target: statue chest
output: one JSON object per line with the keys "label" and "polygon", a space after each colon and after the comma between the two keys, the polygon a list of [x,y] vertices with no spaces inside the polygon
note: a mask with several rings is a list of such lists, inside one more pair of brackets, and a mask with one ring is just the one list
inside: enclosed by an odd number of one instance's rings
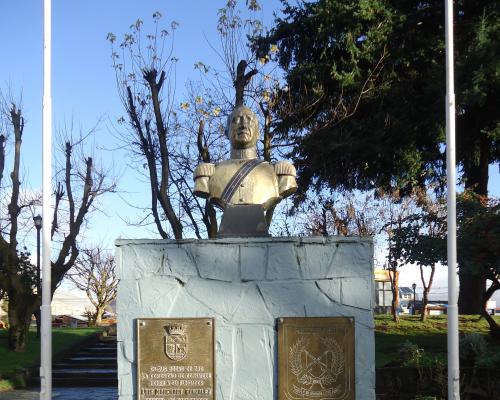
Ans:
{"label": "statue chest", "polygon": [[[273,206],[279,201],[278,180],[273,166],[267,162],[263,162],[254,168],[241,182],[237,187],[230,199],[228,203],[233,205],[254,204],[262,205],[265,210]],[[216,165],[214,174],[210,178],[209,184],[210,192],[210,200],[215,204],[223,208],[224,206],[221,201],[221,197],[224,190],[243,164],[245,160],[229,160]]]}

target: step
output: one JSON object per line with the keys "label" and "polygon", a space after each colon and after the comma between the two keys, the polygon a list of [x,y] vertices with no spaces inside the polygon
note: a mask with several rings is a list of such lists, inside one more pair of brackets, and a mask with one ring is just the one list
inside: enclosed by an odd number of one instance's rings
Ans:
{"label": "step", "polygon": [[95,359],[102,360],[116,360],[116,357],[109,356],[99,357],[94,357],[85,355],[85,356],[74,355],[65,359],[65,361],[72,361],[70,362],[77,361],[81,361],[83,362],[93,360],[97,360]]}
{"label": "step", "polygon": [[88,347],[112,347],[117,345],[117,341],[112,340],[114,341],[107,340],[109,341],[102,341],[100,340]]}
{"label": "step", "polygon": [[55,369],[52,374],[53,378],[73,378],[79,381],[80,379],[97,378],[117,378],[117,369]]}
{"label": "step", "polygon": [[[54,387],[116,387],[118,386],[118,378],[82,378],[75,379],[74,377],[58,378],[53,377],[52,383]],[[40,387],[40,381],[39,377],[32,377],[29,382],[29,386],[34,387]]]}
{"label": "step", "polygon": [[97,346],[95,347],[90,347],[81,349],[81,351],[92,352],[96,353],[113,351],[115,352],[117,351],[117,347],[115,346]]}
{"label": "step", "polygon": [[117,362],[100,362],[96,361],[91,363],[70,363],[64,362],[58,363],[53,365],[53,369],[91,369],[95,368],[102,369],[117,368]]}
{"label": "step", "polygon": [[62,369],[92,369],[96,368],[101,369],[117,368],[117,364],[116,361],[114,362],[98,362],[76,363],[59,363],[55,364],[53,368]]}
{"label": "step", "polygon": [[115,349],[117,348],[117,344],[115,342],[112,342],[108,343],[103,343],[105,344],[96,343],[92,346],[88,348],[97,350],[104,349]]}
{"label": "step", "polygon": [[113,349],[109,349],[107,350],[102,350],[98,351],[86,350],[79,351],[78,353],[73,354],[73,356],[92,357],[114,357],[116,358],[117,351]]}
{"label": "step", "polygon": [[116,342],[117,340],[117,336],[104,336],[99,339],[100,342]]}
{"label": "step", "polygon": [[79,351],[96,352],[97,354],[97,352],[116,351],[118,347],[114,346],[94,346],[92,347],[83,348]]}
{"label": "step", "polygon": [[[102,338],[97,342],[91,344],[87,347],[83,347],[77,352],[69,355],[53,365],[52,376],[54,387],[117,387],[118,383],[117,374],[117,345],[116,336],[112,337],[107,336]],[[40,385],[40,378],[35,376],[30,379],[30,385],[35,386]]]}
{"label": "step", "polygon": [[57,378],[53,377],[53,386],[56,387],[109,387],[118,387],[118,378],[78,378],[77,382],[75,382],[75,378],[72,377],[68,378]]}

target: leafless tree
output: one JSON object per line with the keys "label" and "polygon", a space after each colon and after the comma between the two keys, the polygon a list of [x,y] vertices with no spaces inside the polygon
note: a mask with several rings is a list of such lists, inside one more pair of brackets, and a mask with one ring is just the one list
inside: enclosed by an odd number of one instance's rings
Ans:
{"label": "leafless tree", "polygon": [[304,226],[306,234],[329,236],[334,235],[349,236],[353,235],[358,236],[375,236],[381,227],[380,220],[381,210],[377,200],[374,198],[373,193],[360,193],[356,195],[352,193],[329,193],[329,195],[321,194],[306,204],[305,209],[302,213],[302,216],[305,220]]}
{"label": "leafless tree", "polygon": [[101,246],[94,246],[96,247],[82,250],[80,255],[67,277],[77,288],[85,292],[89,300],[95,308],[95,312],[92,315],[92,323],[95,325],[100,325],[102,321],[102,317],[106,307],[116,298],[118,280],[115,273],[116,264],[113,256],[109,251],[103,250]]}
{"label": "leafless tree", "polygon": [[[26,227],[23,223],[30,208],[38,204],[37,199],[29,200],[21,191],[22,184],[20,176],[21,166],[21,148],[24,131],[24,117],[18,102],[8,101],[4,96],[0,96],[0,116],[5,132],[0,134],[0,185],[3,193],[7,193],[6,207],[1,202],[0,217],[0,288],[6,292],[9,299],[9,349],[20,353],[26,349],[29,324],[34,310],[38,308],[40,303],[40,294],[34,291],[35,283],[29,262],[25,253],[19,250],[20,235]],[[108,183],[105,172],[96,167],[94,159],[90,157],[77,158],[76,149],[83,149],[83,140],[72,141],[69,136],[63,147],[62,164],[55,177],[55,204],[52,231],[53,240],[60,245],[56,249],[56,257],[52,264],[52,294],[78,256],[77,240],[86,221],[95,206],[95,201],[100,195],[114,189],[114,183]],[[12,146],[12,166],[10,170],[11,183],[5,186],[2,180],[7,163],[6,148],[10,142]]]}
{"label": "leafless tree", "polygon": [[[200,61],[195,66],[200,72],[200,82],[206,93],[210,93],[210,100],[218,104],[224,115],[228,115],[235,106],[244,104],[252,109],[259,118],[262,134],[262,139],[258,145],[258,149],[263,159],[269,162],[275,161],[277,156],[282,157],[290,147],[288,143],[276,135],[273,126],[278,106],[283,107],[288,103],[278,99],[282,84],[275,59],[277,55],[277,46],[272,46],[268,54],[259,57],[252,45],[252,39],[262,34],[265,28],[260,18],[261,4],[255,0],[243,2],[228,0],[225,6],[218,11],[218,22],[217,26],[220,42],[218,46],[210,45],[224,67],[223,71]],[[266,212],[266,219],[270,226],[274,213],[274,207]],[[283,202],[279,207],[284,208]]]}
{"label": "leafless tree", "polygon": [[[225,143],[223,136],[225,120],[235,105],[243,104],[245,98],[260,117],[264,137],[259,147],[265,161],[272,161],[273,138],[272,123],[279,78],[270,62],[272,56],[257,58],[247,38],[262,33],[262,24],[256,16],[261,8],[256,0],[245,2],[243,15],[237,1],[230,0],[218,12],[219,47],[209,44],[225,67],[221,70],[200,62],[195,64],[201,75],[199,83],[188,82],[188,93],[185,100],[176,105],[174,37],[177,24],[173,22],[168,29],[161,29],[161,13],[154,12],[152,33],[146,35],[143,21],[137,20],[120,42],[113,33],[108,34],[118,91],[127,117],[119,120],[125,130],[120,139],[131,148],[134,166],[141,165],[150,186],[151,198],[148,215],[140,223],[153,223],[162,238],[180,238],[192,234],[199,238],[205,234],[214,238],[217,231],[217,215],[212,205],[205,200],[197,199],[192,192],[192,172],[199,162],[219,162],[224,152],[220,150],[221,143]],[[273,209],[266,214],[269,223],[272,217]]]}
{"label": "leafless tree", "polygon": [[[193,194],[192,174],[198,162],[218,162],[221,154],[219,144],[214,145],[213,137],[223,143],[224,118],[231,111],[233,103],[228,101],[228,86],[233,93],[238,86],[239,102],[243,102],[243,91],[256,71],[246,72],[246,62],[242,61],[237,72],[232,58],[234,54],[236,35],[225,36],[222,54],[227,57],[224,61],[231,71],[230,87],[220,81],[213,83],[217,88],[190,83],[187,97],[180,105],[175,104],[176,87],[175,78],[176,59],[174,55],[174,35],[177,25],[174,21],[168,30],[160,28],[161,14],[157,11],[153,15],[153,27],[151,35],[144,33],[144,23],[139,19],[130,28],[130,33],[125,34],[119,45],[114,34],[108,34],[119,94],[127,116],[120,121],[126,128],[126,133],[121,137],[124,143],[132,144],[131,150],[134,156],[134,163],[144,166],[151,191],[151,203],[148,208],[150,212],[144,222],[152,221],[161,237],[179,239],[192,233],[200,239],[205,232],[210,237],[215,237],[217,230],[217,218],[215,210],[208,201],[196,198]],[[222,23],[222,15],[219,22],[220,32],[235,32]],[[201,62],[195,66],[201,70],[206,68]],[[233,19],[225,21],[232,24]],[[236,74],[242,79],[237,81]]]}
{"label": "leafless tree", "polygon": [[[116,35],[108,33],[108,40],[111,44],[113,65],[115,70],[118,91],[127,116],[122,122],[127,126],[128,135],[122,139],[132,146],[131,150],[136,161],[146,168],[151,194],[151,204],[149,208],[158,233],[164,238],[173,237],[180,240],[183,236],[182,217],[178,205],[179,193],[172,178],[171,137],[177,126],[174,101],[175,95],[175,69],[177,60],[173,54],[173,37],[177,24],[172,22],[170,31],[160,28],[161,13],[153,13],[154,33],[144,35],[142,31],[143,22],[139,19],[130,27],[131,31],[125,35],[123,40],[119,45],[119,49],[115,48]],[[164,220],[168,221],[168,226],[164,225]]]}
{"label": "leafless tree", "polygon": [[195,234],[198,239],[203,236],[202,227],[206,231],[209,238],[216,238],[218,223],[216,212],[213,205],[207,200],[194,196],[193,191],[192,175],[195,167],[201,162],[210,163],[215,163],[225,158],[227,154],[224,135],[225,125],[225,119],[224,114],[221,110],[222,105],[210,92],[206,92],[202,86],[190,81],[187,86],[187,100],[180,105],[179,117],[182,121],[178,132],[174,133],[175,145],[171,154],[177,167],[173,172],[174,181],[184,186],[178,188],[183,195],[181,204],[188,218],[186,224]]}
{"label": "leafless tree", "polygon": [[[406,244],[406,248],[411,242],[413,245],[413,251],[417,253],[410,260],[417,263],[419,267],[421,280],[423,289],[422,302],[422,309],[421,320],[425,321],[427,317],[427,312],[429,300],[429,296],[433,283],[436,270],[438,263],[444,263],[446,259],[446,249],[444,245],[446,236],[446,206],[442,198],[434,198],[426,193],[421,195],[418,202],[422,210],[420,214],[417,226],[422,231],[416,234],[416,242],[410,239]],[[427,280],[424,271],[427,266],[430,270]]]}
{"label": "leafless tree", "polygon": [[[0,285],[9,298],[8,308],[9,326],[9,348],[15,351],[24,351],[27,337],[29,322],[38,299],[33,290],[32,277],[24,268],[21,255],[18,250],[18,238],[20,217],[25,205],[21,203],[21,182],[20,178],[21,164],[21,148],[24,130],[24,118],[19,105],[1,95],[0,110],[2,122],[2,126],[5,131],[0,136],[0,186],[4,192],[10,191],[5,200],[9,203],[2,207],[2,226],[0,230],[0,270],[2,277]],[[12,159],[12,166],[10,174],[11,184],[6,186],[2,180],[7,161],[6,156],[6,148],[10,138],[13,150]]]}
{"label": "leafless tree", "polygon": [[392,299],[391,306],[391,313],[395,322],[399,322],[399,317],[397,311],[399,307],[399,299],[398,270],[404,263],[403,255],[405,244],[401,236],[395,234],[395,230],[401,230],[407,223],[409,216],[415,213],[416,204],[414,196],[408,196],[402,197],[397,191],[390,193],[380,193],[382,205],[381,210],[383,211],[382,216],[384,224],[380,230],[385,236],[387,243],[387,262],[384,268],[390,271],[389,275],[391,282]]}
{"label": "leafless tree", "polygon": [[106,193],[115,192],[116,188],[116,180],[112,174],[111,168],[100,165],[96,157],[92,156],[94,149],[86,146],[89,138],[95,133],[95,127],[87,131],[81,131],[74,132],[73,126],[63,128],[59,135],[59,157],[57,161],[55,175],[53,179],[55,186],[54,194],[55,202],[51,232],[52,241],[59,244],[57,256],[52,263],[52,291],[54,291],[66,274],[73,266],[79,254],[77,239],[86,225],[88,219],[93,212],[100,211],[98,204],[100,197]]}

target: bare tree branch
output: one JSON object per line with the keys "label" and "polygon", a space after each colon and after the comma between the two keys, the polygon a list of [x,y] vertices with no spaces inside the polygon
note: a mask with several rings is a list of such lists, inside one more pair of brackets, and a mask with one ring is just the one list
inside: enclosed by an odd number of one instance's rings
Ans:
{"label": "bare tree branch", "polygon": [[95,308],[93,323],[97,325],[101,325],[102,317],[106,307],[116,298],[118,281],[115,271],[116,265],[113,255],[110,252],[103,250],[101,246],[96,246],[95,248],[85,249],[81,251],[81,255],[72,268],[68,278],[77,288],[85,292],[89,300]]}

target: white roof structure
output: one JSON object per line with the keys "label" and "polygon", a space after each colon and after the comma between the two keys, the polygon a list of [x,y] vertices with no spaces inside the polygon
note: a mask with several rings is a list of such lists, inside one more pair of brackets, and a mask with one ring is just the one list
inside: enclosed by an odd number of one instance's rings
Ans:
{"label": "white roof structure", "polygon": [[84,314],[86,310],[93,310],[94,308],[86,296],[82,292],[78,291],[71,292],[57,289],[53,296],[52,305],[52,315],[63,315],[80,316]]}

